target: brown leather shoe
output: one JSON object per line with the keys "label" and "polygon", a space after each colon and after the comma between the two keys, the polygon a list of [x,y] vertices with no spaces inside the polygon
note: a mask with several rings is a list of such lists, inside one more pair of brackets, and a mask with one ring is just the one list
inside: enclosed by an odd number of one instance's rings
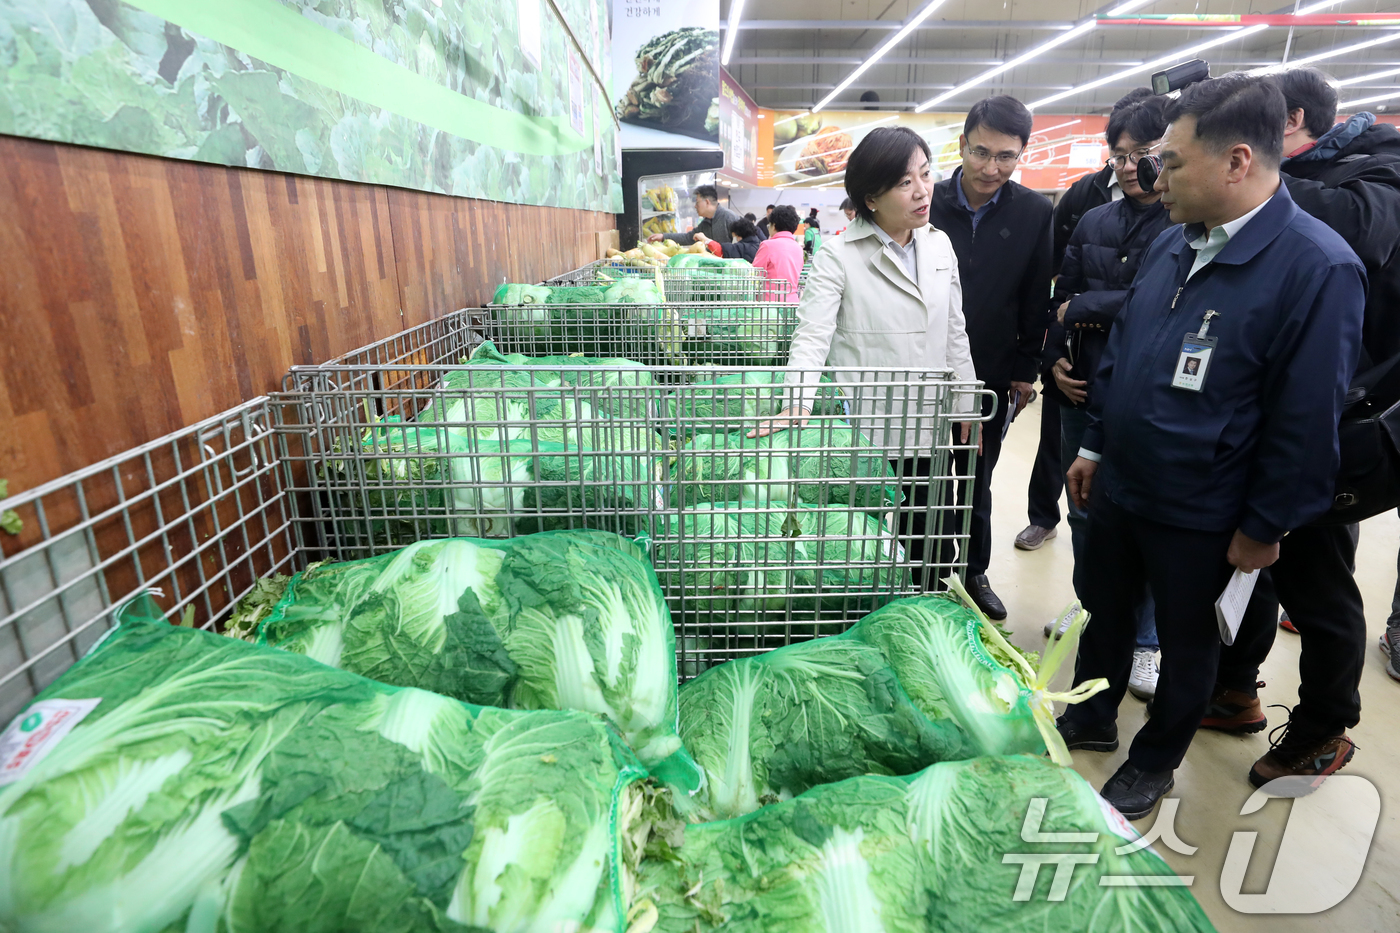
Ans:
{"label": "brown leather shoe", "polygon": [[1029,551],[1039,549],[1048,541],[1057,536],[1057,530],[1053,528],[1046,528],[1032,524],[1028,526],[1019,533],[1014,540],[1014,545],[1017,549]]}
{"label": "brown leather shoe", "polygon": [[1326,777],[1338,771],[1354,757],[1356,747],[1345,732],[1339,735],[1325,736],[1309,735],[1296,728],[1290,728],[1291,721],[1282,725],[1283,735],[1277,740],[1270,736],[1271,750],[1254,763],[1249,773],[1249,780],[1253,786],[1260,787],[1277,778],[1288,776],[1316,777],[1314,788]]}
{"label": "brown leather shoe", "polygon": [[[1200,727],[1228,733],[1242,735],[1260,732],[1267,727],[1267,719],[1258,697],[1236,690],[1218,686],[1201,720]],[[1261,681],[1256,683],[1256,689],[1266,685]]]}

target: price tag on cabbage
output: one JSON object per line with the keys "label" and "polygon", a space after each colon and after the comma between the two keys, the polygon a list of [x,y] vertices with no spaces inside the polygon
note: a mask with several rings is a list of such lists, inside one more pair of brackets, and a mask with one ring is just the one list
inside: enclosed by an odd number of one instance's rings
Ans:
{"label": "price tag on cabbage", "polygon": [[84,718],[101,703],[101,698],[85,699],[56,699],[37,702],[20,714],[0,736],[0,787],[17,781],[35,764],[45,756]]}

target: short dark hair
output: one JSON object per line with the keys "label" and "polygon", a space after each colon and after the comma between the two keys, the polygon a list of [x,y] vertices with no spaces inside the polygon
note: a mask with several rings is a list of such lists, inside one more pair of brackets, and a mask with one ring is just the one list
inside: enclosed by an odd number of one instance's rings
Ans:
{"label": "short dark hair", "polygon": [[755,214],[751,212],[748,212],[743,215],[744,219],[752,222],[756,222],[757,218]]}
{"label": "short dark hair", "polygon": [[809,216],[812,217],[816,216],[819,212],[819,208],[815,207],[811,207],[809,211]]}
{"label": "short dark hair", "polygon": [[766,211],[770,211],[774,209],[775,208],[775,204],[770,204],[766,206]]}
{"label": "short dark hair", "polygon": [[1167,124],[1166,112],[1170,99],[1164,96],[1150,96],[1113,111],[1108,121],[1105,137],[1110,147],[1116,147],[1120,138],[1126,133],[1130,138],[1144,143],[1161,138],[1165,132]]}
{"label": "short dark hair", "polygon": [[1277,79],[1285,99],[1288,113],[1301,108],[1304,112],[1304,125],[1310,135],[1317,139],[1330,129],[1337,119],[1338,94],[1325,73],[1315,68],[1306,67],[1285,70]]}
{"label": "short dark hair", "polygon": [[839,209],[843,211],[854,210],[854,206],[850,197],[846,197],[842,202]]}
{"label": "short dark hair", "polygon": [[1113,106],[1112,111],[1116,111],[1129,105],[1145,99],[1154,96],[1154,91],[1149,87],[1141,86],[1131,90],[1117,100]]}
{"label": "short dark hair", "polygon": [[1166,117],[1169,124],[1187,116],[1196,117],[1195,136],[1209,149],[1218,153],[1237,143],[1247,143],[1265,165],[1276,166],[1281,162],[1283,133],[1287,117],[1287,106],[1278,82],[1271,76],[1253,76],[1233,71],[1218,78],[1202,80],[1185,88],[1178,99],[1168,105]]}
{"label": "short dark hair", "polygon": [[878,197],[893,188],[907,172],[910,159],[917,149],[931,162],[931,150],[926,140],[911,128],[882,126],[868,132],[851,153],[846,166],[845,189],[858,217],[873,223],[873,214],[866,202],[868,198]]}
{"label": "short dark hair", "polygon": [[694,198],[704,198],[718,202],[719,196],[716,186],[706,184],[702,184],[693,189],[692,193]]}
{"label": "short dark hair", "polygon": [[982,99],[972,106],[965,121],[963,132],[965,136],[984,125],[993,131],[1020,138],[1024,147],[1027,143],[1033,127],[1033,118],[1029,110],[1017,99],[1008,95],[1001,95]]}
{"label": "short dark hair", "polygon": [[799,225],[799,220],[797,212],[793,206],[784,204],[775,207],[770,219],[770,227],[776,231],[794,233]]}
{"label": "short dark hair", "polygon": [[738,220],[731,224],[729,230],[732,235],[738,235],[741,239],[753,236],[757,236],[757,229],[755,223],[750,219],[746,217]]}

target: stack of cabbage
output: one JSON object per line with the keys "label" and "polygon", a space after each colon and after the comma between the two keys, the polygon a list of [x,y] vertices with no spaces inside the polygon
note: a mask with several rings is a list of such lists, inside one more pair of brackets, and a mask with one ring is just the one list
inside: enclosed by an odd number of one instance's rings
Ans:
{"label": "stack of cabbage", "polygon": [[299,656],[208,633],[131,618],[44,692],[16,726],[87,714],[0,793],[0,929],[19,931],[138,933],[464,933],[482,930],[625,930],[638,856],[628,841],[647,838],[645,771],[605,720],[582,712],[485,709],[419,690],[386,686]]}
{"label": "stack of cabbage", "polygon": [[[1076,772],[1029,755],[939,763],[909,777],[861,776],[826,785],[736,819],[686,827],[683,844],[670,859],[645,861],[634,911],[645,910],[655,933],[812,933],[816,931],[863,933],[1020,933],[1027,930],[1084,933],[1214,933],[1209,919],[1170,869]],[[1026,825],[1045,833],[1068,835],[1072,842],[1027,842],[1022,833]],[[1037,855],[1045,862],[1028,884]]]}
{"label": "stack of cabbage", "polygon": [[1033,690],[1016,670],[1019,663],[1002,640],[987,644],[984,625],[977,615],[946,595],[898,600],[872,613],[841,635],[807,641],[713,667],[680,688],[680,738],[707,774],[706,788],[692,800],[679,801],[685,811],[704,819],[728,819],[825,784],[864,774],[908,775],[936,762],[996,754],[1043,752],[1046,747],[1033,713]]}
{"label": "stack of cabbage", "polygon": [[576,531],[530,535],[505,541],[454,539],[423,541],[380,557],[328,565],[296,575],[259,629],[259,642],[302,654],[329,665],[390,684],[421,688],[481,705],[526,709],[573,709],[602,714],[611,720],[654,774],[692,790],[699,786],[698,771],[677,734],[675,645],[669,612],[644,551],[635,543],[606,532]]}
{"label": "stack of cabbage", "polygon": [[631,360],[582,357],[533,358],[501,354],[489,340],[476,349],[466,367],[448,373],[431,403],[412,424],[391,415],[364,432],[357,457],[329,459],[326,478],[337,493],[337,516],[350,516],[342,525],[378,544],[406,544],[424,536],[500,537],[588,525],[630,534],[639,531],[637,512],[649,493],[657,434],[647,416],[652,373]]}
{"label": "stack of cabbage", "polygon": [[502,338],[521,351],[534,355],[581,353],[603,355],[625,352],[619,345],[620,326],[627,318],[615,306],[638,304],[661,304],[663,296],[656,283],[646,278],[629,276],[610,284],[575,286],[539,286],[507,283],[500,286],[493,297],[493,321]]}

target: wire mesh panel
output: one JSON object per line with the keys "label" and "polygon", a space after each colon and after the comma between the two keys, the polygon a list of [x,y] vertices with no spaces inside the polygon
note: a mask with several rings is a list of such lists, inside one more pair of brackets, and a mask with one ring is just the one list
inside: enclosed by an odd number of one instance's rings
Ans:
{"label": "wire mesh panel", "polygon": [[283,380],[284,388],[289,388],[305,373],[318,371],[322,366],[352,367],[346,372],[371,381],[366,387],[385,389],[413,388],[424,372],[423,367],[461,364],[486,337],[485,322],[489,313],[479,308],[463,308],[322,363],[311,366],[295,366]]}
{"label": "wire mesh panel", "polygon": [[288,567],[293,559],[293,524],[269,423],[267,399],[260,399],[32,490],[0,501],[0,511],[13,509],[24,523],[18,538],[1,535],[4,551],[0,561],[0,721],[6,721],[97,641],[111,625],[112,610],[142,588],[161,588],[170,618],[213,627],[258,578]]}
{"label": "wire mesh panel", "polygon": [[576,355],[598,359],[625,359],[649,365],[674,367],[714,365],[771,366],[785,363],[797,321],[795,304],[779,302],[666,302],[662,304],[545,304],[493,305],[486,308],[483,329],[500,351],[535,358]]}
{"label": "wire mesh panel", "polygon": [[620,260],[600,260],[543,282],[542,287],[607,287],[621,281],[632,279],[657,283],[667,301],[733,301],[784,300],[770,292],[766,269],[739,263],[699,267],[662,266],[629,263]]}
{"label": "wire mesh panel", "polygon": [[431,536],[506,537],[540,531],[587,527],[646,537],[676,624],[682,674],[690,677],[711,663],[844,629],[845,623],[897,596],[918,592],[966,564],[959,543],[967,539],[968,507],[951,493],[971,477],[976,440],[955,448],[952,423],[980,408],[977,385],[953,382],[949,373],[864,370],[800,373],[774,367],[474,366],[431,369],[431,389],[361,389],[372,381],[342,367],[324,367],[320,378],[281,396],[282,431],[299,439],[308,498],[314,506],[302,538],[310,559],[367,557]]}

